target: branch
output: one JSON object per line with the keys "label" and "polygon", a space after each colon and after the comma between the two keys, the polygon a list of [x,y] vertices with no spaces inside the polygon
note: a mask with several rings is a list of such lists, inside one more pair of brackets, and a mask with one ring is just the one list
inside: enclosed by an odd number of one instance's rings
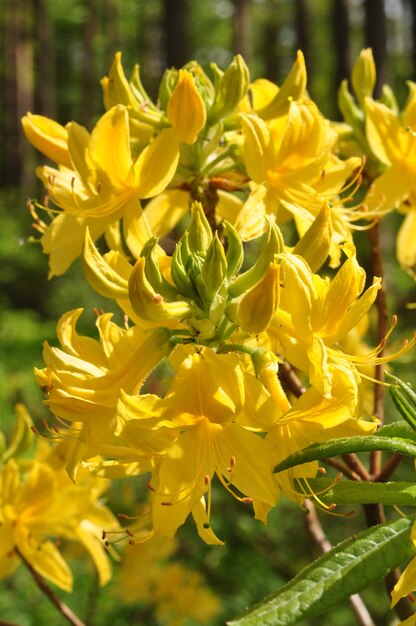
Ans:
{"label": "branch", "polygon": [[86,626],[77,616],[54,592],[45,581],[25,558],[19,550],[16,547],[15,550],[19,557],[30,572],[36,583],[40,589],[57,608],[62,615],[74,626]]}
{"label": "branch", "polygon": [[[305,521],[307,529],[322,553],[328,552],[333,547],[326,536],[319,519],[314,504],[306,499],[304,504],[308,511],[308,513],[305,518]],[[359,594],[352,594],[349,599],[350,605],[356,616],[360,626],[375,626],[375,625],[367,608]]]}

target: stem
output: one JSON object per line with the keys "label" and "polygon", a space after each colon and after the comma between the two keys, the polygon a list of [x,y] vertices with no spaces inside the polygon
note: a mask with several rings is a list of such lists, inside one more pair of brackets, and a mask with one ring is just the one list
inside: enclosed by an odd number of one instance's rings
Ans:
{"label": "stem", "polygon": [[403,459],[402,455],[398,453],[394,453],[387,461],[385,465],[379,473],[375,476],[374,480],[377,482],[386,482],[390,477]]}
{"label": "stem", "polygon": [[361,480],[370,480],[370,476],[366,469],[359,459],[355,453],[347,453],[342,455],[342,457],[347,465],[355,474],[359,476]]}
{"label": "stem", "polygon": [[346,465],[336,459],[333,458],[323,459],[323,462],[335,468],[351,480],[355,481],[362,480],[360,476],[354,471]]}
{"label": "stem", "polygon": [[[308,513],[305,518],[305,521],[307,529],[322,553],[328,552],[333,547],[326,536],[321,524],[314,505],[311,501],[305,500],[304,504],[308,511]],[[375,625],[367,608],[359,594],[352,594],[349,599],[350,605],[356,616],[360,626],[375,626]]]}
{"label": "stem", "polygon": [[86,626],[77,616],[55,593],[48,585],[43,578],[36,571],[16,547],[15,550],[19,557],[30,572],[39,588],[57,608],[62,615],[74,626]]}
{"label": "stem", "polygon": [[0,619],[0,626],[21,626],[15,623],[3,620]]}

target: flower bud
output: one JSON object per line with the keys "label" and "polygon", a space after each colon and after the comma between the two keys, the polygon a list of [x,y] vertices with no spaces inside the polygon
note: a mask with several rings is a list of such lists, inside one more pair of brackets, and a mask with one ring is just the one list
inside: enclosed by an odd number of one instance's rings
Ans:
{"label": "flower bud", "polygon": [[265,234],[261,237],[262,243],[261,251],[257,260],[253,266],[245,272],[236,278],[229,288],[229,293],[231,297],[237,297],[250,289],[255,285],[262,280],[275,256],[284,250],[284,246],[283,239],[280,230],[272,220],[268,219],[268,228]]}
{"label": "flower bud", "polygon": [[227,262],[223,247],[216,232],[208,249],[204,263],[201,269],[201,276],[205,290],[205,299],[211,303],[218,292],[226,279],[227,271]]}
{"label": "flower bud", "polygon": [[298,50],[296,60],[289,74],[275,97],[264,107],[256,111],[259,116],[266,120],[275,118],[285,114],[291,101],[300,99],[304,94],[306,89],[307,79],[306,69],[304,57],[302,52]]}
{"label": "flower bud", "polygon": [[230,279],[236,274],[237,274],[241,267],[244,259],[244,251],[241,239],[236,230],[228,221],[224,221],[224,226],[226,230],[227,240],[228,243],[226,255],[227,269],[227,278]]}
{"label": "flower bud", "polygon": [[157,293],[146,278],[145,267],[146,262],[145,258],[141,257],[136,262],[129,280],[129,295],[132,307],[136,314],[142,319],[151,321],[160,322],[176,319],[181,319],[194,316],[196,311],[190,303],[183,301],[166,302],[161,294]]}
{"label": "flower bud", "polygon": [[203,100],[196,87],[192,74],[186,70],[179,70],[179,74],[177,83],[167,105],[167,115],[170,122],[177,132],[178,142],[191,144],[195,142],[198,134],[204,126],[206,121],[206,110]]}
{"label": "flower bud", "polygon": [[293,253],[303,257],[309,265],[313,273],[317,272],[325,261],[329,252],[332,240],[333,230],[330,211],[326,203],[311,225],[293,249]]}
{"label": "flower bud", "polygon": [[270,265],[265,275],[260,282],[244,295],[237,308],[237,322],[243,331],[257,334],[265,331],[268,327],[278,307],[279,301],[279,266],[274,260]]}
{"label": "flower bud", "polygon": [[343,80],[338,91],[338,106],[346,123],[350,125],[354,131],[357,138],[361,145],[366,146],[366,142],[364,132],[364,115],[361,109],[356,104],[353,97],[349,91],[347,81]]}
{"label": "flower bud", "polygon": [[237,55],[223,74],[217,77],[215,100],[211,108],[208,113],[208,121],[210,125],[217,123],[222,118],[231,113],[240,102],[247,92],[250,77],[248,68],[241,55]]}
{"label": "flower bud", "polygon": [[376,81],[376,69],[371,48],[366,48],[368,49],[362,50],[353,68],[351,77],[353,89],[356,97],[361,106],[363,105],[365,97],[372,97],[373,92]]}
{"label": "flower bud", "polygon": [[210,245],[212,238],[212,231],[203,209],[201,202],[194,202],[191,207],[191,220],[188,237],[188,242],[191,252],[200,252],[205,253]]}
{"label": "flower bud", "polygon": [[158,256],[165,254],[158,244],[158,237],[152,237],[145,244],[140,255],[146,259],[145,268],[146,277],[154,289],[164,297],[173,300],[177,298],[179,294],[177,289],[166,280],[159,267]]}

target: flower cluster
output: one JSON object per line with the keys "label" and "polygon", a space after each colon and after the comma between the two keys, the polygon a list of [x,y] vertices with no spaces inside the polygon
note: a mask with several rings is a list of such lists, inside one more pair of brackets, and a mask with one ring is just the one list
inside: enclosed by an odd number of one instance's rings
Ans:
{"label": "flower cluster", "polygon": [[[127,531],[139,542],[151,537],[172,537],[190,514],[194,518],[199,534],[207,543],[221,543],[214,530],[216,516],[210,511],[214,479],[240,502],[253,507],[255,517],[266,523],[268,513],[282,495],[300,502],[312,494],[307,481],[319,470],[315,461],[276,474],[273,467],[291,453],[328,438],[373,433],[378,421],[365,411],[369,370],[411,348],[415,340],[389,357],[381,355],[387,336],[374,350],[362,348],[361,333],[382,282],[377,276],[368,282],[355,254],[354,228],[367,229],[397,206],[407,211],[405,235],[400,235],[399,261],[411,272],[414,262],[402,237],[414,237],[412,199],[412,131],[413,92],[402,116],[391,106],[373,101],[367,73],[372,59],[361,56],[354,71],[357,105],[344,87],[341,95],[347,123],[337,126],[325,118],[307,94],[305,62],[300,52],[281,88],[263,79],[251,82],[243,58],[236,56],[225,72],[212,65],[212,81],[196,61],[166,72],[161,81],[157,103],[153,103],[142,86],[138,66],[127,81],[118,53],[108,75],[102,81],[106,111],[91,133],[73,121],[64,127],[49,119],[29,114],[22,121],[27,138],[57,166],[41,166],[36,172],[46,188],[45,204],[31,203],[44,252],[49,255],[50,276],[62,274],[81,255],[86,279],[97,292],[117,304],[128,322],[121,328],[109,312],[97,315],[98,339],[79,335],[76,326],[81,310],[65,312],[57,326],[60,348],[44,344],[45,367],[35,372],[52,413],[64,424],[55,436],[72,439],[65,466],[75,481],[87,466],[93,473],[112,479],[147,474],[149,509]],[[103,254],[95,243],[103,234],[108,250]],[[37,216],[42,207],[51,219],[49,226]],[[163,369],[156,390],[148,381]]]}
{"label": "flower cluster", "polygon": [[78,543],[89,553],[97,569],[100,585],[106,584],[111,576],[111,566],[101,538],[103,526],[116,530],[120,526],[109,509],[100,501],[100,497],[108,486],[108,481],[96,478],[85,470],[80,473],[77,485],[70,480],[65,469],[71,443],[61,443],[53,448],[44,440],[39,440],[34,453],[30,454],[33,436],[31,419],[23,405],[18,405],[16,427],[9,445],[5,447],[0,458],[0,578],[9,576],[23,560],[37,573],[66,591],[71,591],[73,583],[72,573],[57,546],[57,542],[64,540]]}

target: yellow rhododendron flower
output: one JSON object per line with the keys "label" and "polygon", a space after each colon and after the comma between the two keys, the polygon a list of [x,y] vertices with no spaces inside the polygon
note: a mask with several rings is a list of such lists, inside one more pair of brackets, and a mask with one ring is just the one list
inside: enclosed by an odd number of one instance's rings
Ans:
{"label": "yellow rhododendron flower", "polygon": [[[215,473],[221,484],[239,500],[254,501],[256,517],[266,521],[265,517],[256,510],[256,501],[267,504],[270,508],[276,503],[277,489],[272,475],[273,465],[273,452],[262,438],[240,423],[240,416],[248,411],[245,401],[246,376],[236,355],[228,354],[217,354],[206,347],[203,351],[188,355],[178,367],[165,398],[161,401],[163,409],[159,427],[176,433],[176,439],[157,464],[150,481],[153,533],[160,536],[172,537],[191,512],[195,516],[200,535],[209,543],[219,542],[210,528],[211,482]],[[118,411],[134,425],[135,413],[140,426],[140,397],[123,395]],[[197,523],[202,514],[203,524]],[[250,422],[250,415],[244,418]],[[244,495],[240,497],[235,490]],[[209,499],[205,505],[205,496]]]}
{"label": "yellow rhododendron flower", "polygon": [[[155,433],[152,441],[137,449],[119,435],[122,425],[117,421],[116,410],[121,390],[136,394],[150,373],[169,351],[165,330],[146,333],[136,326],[125,331],[111,321],[112,314],[101,315],[96,321],[100,334],[100,342],[88,337],[80,336],[76,330],[76,323],[83,309],[79,309],[65,314],[58,323],[57,332],[62,349],[52,347],[45,343],[44,350],[45,369],[34,370],[39,384],[47,396],[45,402],[57,416],[71,423],[80,423],[77,433],[72,433],[72,438],[77,444],[73,451],[69,463],[71,474],[75,473],[81,459],[93,457],[99,454],[143,463],[147,471],[151,466],[153,457],[166,447],[167,434]],[[154,396],[141,396],[141,412],[154,418],[157,423],[158,411]]]}
{"label": "yellow rhododendron flower", "polygon": [[[45,155],[58,157],[58,169],[47,166],[37,168],[37,174],[42,181],[53,203],[62,210],[42,235],[41,241],[44,252],[50,255],[50,276],[62,274],[81,252],[86,226],[95,240],[104,233],[113,241],[114,237],[112,230],[115,222],[129,214],[131,220],[138,219],[141,214],[139,199],[154,196],[162,192],[174,175],[179,157],[179,146],[173,129],[166,129],[154,138],[135,161],[132,156],[130,145],[128,115],[125,107],[119,104],[108,111],[99,121],[91,134],[83,127],[74,122],[70,123],[58,133],[56,127],[40,116],[25,116],[23,124],[28,139],[35,138],[35,144]],[[126,241],[131,243],[135,253],[144,242],[136,242],[124,223]],[[66,134],[67,150],[64,149]],[[60,150],[50,148],[58,145]]]}
{"label": "yellow rhododendron flower", "polygon": [[66,591],[72,591],[72,573],[54,541],[65,539],[79,543],[84,547],[94,561],[102,586],[111,578],[111,568],[101,536],[104,528],[119,529],[118,523],[108,508],[99,502],[98,498],[108,485],[107,481],[95,478],[87,471],[80,472],[79,483],[75,484],[70,480],[64,469],[70,446],[61,444],[52,449],[44,441],[40,441],[35,458],[18,461],[12,457],[0,467],[0,578],[10,575],[23,559],[39,574]]}
{"label": "yellow rhododendron flower", "polygon": [[398,234],[397,243],[397,257],[403,268],[414,274],[416,265],[416,205],[413,200],[416,189],[415,181],[416,173],[416,87],[415,83],[410,83],[410,92],[405,108],[400,115],[385,105],[370,98],[365,98],[366,130],[366,138],[373,153],[385,170],[373,181],[365,199],[365,204],[371,209],[375,207],[379,210],[392,210],[396,208],[402,208],[407,214]]}

